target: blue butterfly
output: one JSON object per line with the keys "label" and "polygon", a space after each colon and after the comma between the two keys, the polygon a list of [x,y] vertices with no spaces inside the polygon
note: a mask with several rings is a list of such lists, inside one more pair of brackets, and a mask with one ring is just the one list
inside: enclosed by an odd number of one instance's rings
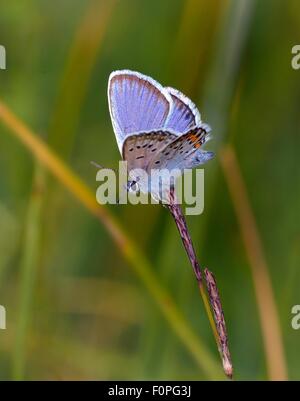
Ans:
{"label": "blue butterfly", "polygon": [[[170,171],[177,168],[181,173],[185,170],[204,164],[214,156],[213,152],[206,151],[201,148],[210,138],[210,127],[202,122],[199,111],[193,102],[178,90],[168,87],[164,87],[152,78],[137,72],[126,70],[112,72],[109,78],[108,89],[108,97],[110,114],[119,149],[123,159],[127,161],[129,174],[136,169],[143,169],[149,174],[154,169]],[[133,175],[131,177],[134,184],[139,180],[139,189],[144,192],[149,192],[149,185]],[[152,183],[151,190],[152,195],[158,192],[156,185]]]}

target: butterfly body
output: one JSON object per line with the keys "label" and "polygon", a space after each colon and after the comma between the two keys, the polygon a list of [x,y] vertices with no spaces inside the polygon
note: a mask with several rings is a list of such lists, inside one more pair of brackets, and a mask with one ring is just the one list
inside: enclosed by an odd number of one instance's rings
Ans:
{"label": "butterfly body", "polygon": [[193,102],[177,90],[169,87],[164,87],[153,79],[142,74],[128,70],[114,71],[109,78],[108,90],[109,108],[113,126],[119,148],[123,159],[127,161],[130,180],[137,183],[142,192],[150,192],[153,197],[160,198],[161,184],[164,191],[169,191],[167,181],[162,183],[156,179],[151,176],[152,171],[159,170],[162,177],[167,177],[169,171],[177,170],[176,176],[180,175],[184,170],[199,166],[212,158],[214,153],[202,150],[201,147],[208,141],[210,129],[207,124],[202,123],[200,114]]}

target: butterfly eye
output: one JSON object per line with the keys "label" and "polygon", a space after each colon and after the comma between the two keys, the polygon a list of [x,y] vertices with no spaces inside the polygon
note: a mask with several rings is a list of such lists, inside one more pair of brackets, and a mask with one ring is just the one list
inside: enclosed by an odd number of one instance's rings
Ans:
{"label": "butterfly eye", "polygon": [[140,189],[138,184],[137,181],[132,181],[130,186],[129,191],[137,194],[138,195],[140,193]]}
{"label": "butterfly eye", "polygon": [[127,191],[130,191],[132,187],[135,183],[135,181],[131,181],[129,180],[126,185],[125,187]]}
{"label": "butterfly eye", "polygon": [[140,181],[140,177],[136,177],[135,180],[130,180],[127,182],[127,186],[126,187],[127,191],[139,193],[139,187],[138,182]]}

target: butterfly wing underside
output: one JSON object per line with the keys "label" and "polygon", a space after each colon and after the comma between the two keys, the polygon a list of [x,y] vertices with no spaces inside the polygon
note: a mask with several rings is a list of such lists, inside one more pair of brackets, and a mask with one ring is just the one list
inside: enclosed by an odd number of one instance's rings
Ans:
{"label": "butterfly wing underside", "polygon": [[[213,153],[201,150],[200,147],[209,139],[207,126],[203,125],[202,127],[198,127],[179,137],[176,135],[167,131],[160,131],[145,133],[140,133],[129,136],[124,142],[123,151],[123,159],[127,161],[129,174],[131,179],[139,182],[139,187],[142,192],[151,192],[151,194],[156,200],[165,198],[169,192],[169,175],[164,175],[163,171],[176,171],[175,178],[178,177],[178,171],[182,173],[184,169],[192,168],[204,163],[213,157]],[[135,173],[136,169],[142,169],[148,173],[148,178],[143,179],[139,176],[139,172]],[[162,179],[151,175],[152,170],[160,170]],[[148,180],[151,176],[151,182]]]}
{"label": "butterfly wing underside", "polygon": [[[159,198],[156,196],[157,188],[156,190],[157,185],[153,182],[150,169],[152,159],[171,143],[177,138],[177,136],[166,131],[155,131],[157,132],[141,133],[135,134],[130,136],[125,140],[123,148],[123,159],[127,161],[128,174],[131,181],[138,182],[139,190],[144,193],[151,193],[152,197]],[[154,163],[155,168],[157,168]]]}
{"label": "butterfly wing underside", "polygon": [[131,135],[125,140],[122,153],[123,159],[127,161],[129,171],[133,169],[138,168],[147,170],[152,160],[156,155],[161,153],[161,151],[173,141],[178,137],[170,132],[164,131],[154,131],[152,132],[148,132]]}
{"label": "butterfly wing underside", "polygon": [[205,163],[213,157],[213,152],[208,152],[201,149],[202,145],[209,140],[209,127],[204,124],[202,126],[191,130],[179,137],[178,137],[168,145],[152,159],[149,169],[153,168],[168,169],[168,170],[177,169],[183,170],[192,168]]}

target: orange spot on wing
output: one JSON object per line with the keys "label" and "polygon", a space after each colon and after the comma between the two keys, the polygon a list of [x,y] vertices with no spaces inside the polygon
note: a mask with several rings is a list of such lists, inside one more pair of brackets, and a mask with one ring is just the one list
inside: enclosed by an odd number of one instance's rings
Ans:
{"label": "orange spot on wing", "polygon": [[191,134],[190,133],[189,138],[193,143],[197,141],[198,139],[198,138],[195,134]]}
{"label": "orange spot on wing", "polygon": [[193,143],[194,143],[194,148],[197,149],[201,146],[201,143],[199,143],[199,136],[194,134],[190,134],[188,137],[189,140]]}
{"label": "orange spot on wing", "polygon": [[[199,141],[199,137],[197,135],[193,134],[189,135],[189,140],[193,142],[191,143],[195,143],[195,144],[194,147],[196,149],[200,148],[201,144],[197,141]],[[194,142],[198,142],[196,143]]]}

